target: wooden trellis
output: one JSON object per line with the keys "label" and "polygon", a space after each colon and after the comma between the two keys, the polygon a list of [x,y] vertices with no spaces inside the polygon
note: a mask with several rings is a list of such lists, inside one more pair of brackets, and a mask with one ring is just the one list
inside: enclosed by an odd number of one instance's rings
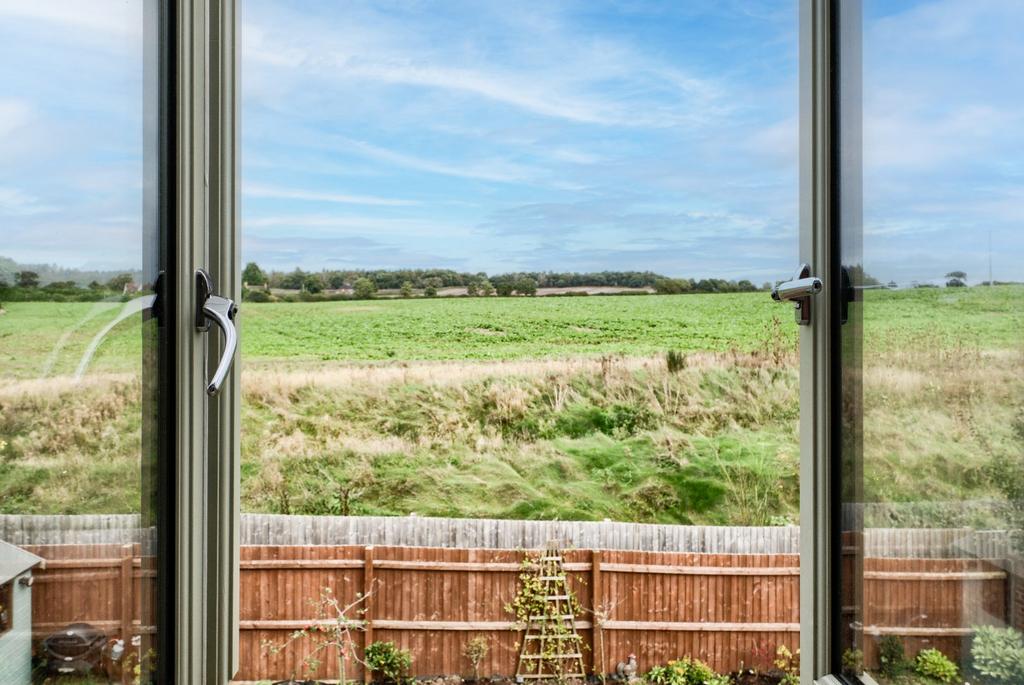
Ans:
{"label": "wooden trellis", "polygon": [[537,559],[536,572],[544,602],[538,604],[536,612],[528,617],[526,632],[521,642],[515,680],[521,682],[528,680],[553,680],[560,683],[572,680],[583,681],[586,677],[582,651],[583,645],[581,637],[577,631],[574,601],[568,585],[561,551],[555,548],[549,548]]}

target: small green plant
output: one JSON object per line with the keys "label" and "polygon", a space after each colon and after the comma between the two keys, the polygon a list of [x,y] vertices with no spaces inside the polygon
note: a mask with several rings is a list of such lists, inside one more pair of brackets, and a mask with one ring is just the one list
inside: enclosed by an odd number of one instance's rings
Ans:
{"label": "small green plant", "polygon": [[914,663],[914,670],[920,675],[931,678],[940,682],[950,684],[955,682],[959,674],[957,666],[938,649],[930,648],[918,653]]}
{"label": "small green plant", "polygon": [[408,672],[412,664],[411,654],[408,650],[402,649],[390,641],[376,641],[366,647],[364,657],[367,668],[382,675],[386,683],[400,684],[409,682]]}
{"label": "small green plant", "polygon": [[774,666],[784,674],[780,681],[780,685],[800,685],[800,650],[798,649],[794,652],[784,645],[779,645],[776,651],[776,657],[774,661]]}
{"label": "small green plant", "polygon": [[716,674],[709,666],[700,660],[686,657],[669,662],[666,666],[655,666],[643,678],[648,685],[727,685],[731,682],[728,676]]}
{"label": "small green plant", "polygon": [[479,681],[479,669],[489,650],[489,645],[487,639],[481,635],[470,640],[464,645],[462,653],[465,658],[472,664],[473,668],[474,681]]}
{"label": "small green plant", "polygon": [[974,670],[999,685],[1018,684],[1024,682],[1024,634],[1012,628],[1001,629],[989,626],[977,626],[971,650]]}
{"label": "small green plant", "polygon": [[909,668],[902,641],[898,636],[892,635],[887,635],[882,637],[879,643],[879,652],[880,672],[887,677],[896,677],[906,672]]}
{"label": "small green plant", "polygon": [[[330,587],[323,587],[319,599],[310,601],[317,614],[317,618],[303,628],[292,632],[287,639],[281,642],[266,640],[262,643],[263,652],[273,655],[278,654],[295,642],[309,636],[315,647],[303,660],[309,675],[315,675],[321,664],[320,655],[331,648],[335,649],[340,685],[347,683],[346,663],[349,658],[358,663],[362,663],[356,654],[357,646],[354,634],[365,629],[365,623],[360,617],[365,614],[365,602],[372,594],[372,590],[365,594],[358,594],[353,602],[344,606]],[[361,616],[353,619],[350,614]],[[369,655],[370,644],[366,651]],[[291,679],[295,679],[294,672]]]}
{"label": "small green plant", "polygon": [[687,358],[686,354],[677,350],[671,349],[666,352],[666,362],[668,371],[673,374],[677,373],[687,367]]}
{"label": "small green plant", "polygon": [[863,660],[864,658],[863,651],[859,649],[847,649],[843,652],[842,659],[842,666],[844,673],[851,675],[860,676],[863,672]]}

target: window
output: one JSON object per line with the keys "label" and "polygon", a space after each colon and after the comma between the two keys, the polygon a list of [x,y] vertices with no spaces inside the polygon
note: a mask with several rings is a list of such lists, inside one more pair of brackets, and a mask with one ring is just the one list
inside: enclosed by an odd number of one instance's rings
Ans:
{"label": "window", "polygon": [[13,581],[0,585],[0,635],[2,635],[10,630],[13,626],[14,609],[13,604]]}

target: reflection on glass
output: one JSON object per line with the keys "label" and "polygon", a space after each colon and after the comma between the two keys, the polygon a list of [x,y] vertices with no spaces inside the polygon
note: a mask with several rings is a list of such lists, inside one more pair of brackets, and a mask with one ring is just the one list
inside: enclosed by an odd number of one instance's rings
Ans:
{"label": "reflection on glass", "polygon": [[[797,262],[797,6],[792,0],[743,2],[557,2],[293,3],[245,0],[242,61],[243,354],[241,680],[306,676],[305,657],[317,657],[316,678],[361,677],[375,641],[410,650],[411,674],[484,679],[574,672],[640,674],[686,656],[717,670],[796,668],[797,620],[798,379],[791,309],[771,302],[765,284],[792,274]],[[567,576],[580,606],[543,605],[576,623],[552,627],[561,651],[538,659],[536,635],[509,629],[526,607],[511,612],[525,549],[574,564]],[[370,619],[371,632],[328,633],[347,655],[339,664],[319,633],[294,636],[289,630],[338,616],[322,590],[340,598],[347,617]],[[727,564],[785,568],[734,573],[707,568]],[[481,567],[444,566],[471,559]],[[549,543],[571,549],[542,554]]]}
{"label": "reflection on glass", "polygon": [[0,652],[0,683],[149,682],[155,665],[155,464],[156,457],[155,366],[159,330],[152,311],[159,261],[155,196],[143,197],[154,189],[156,53],[143,47],[155,39],[155,2],[41,3],[17,0],[0,4],[0,380]]}
{"label": "reflection on glass", "polygon": [[[1024,147],[1019,111],[1024,84],[1018,66],[1024,8],[1011,4],[913,2],[900,4],[869,1],[863,3],[863,95],[843,106],[863,108],[863,255],[857,254],[861,227],[847,217],[843,229],[857,234],[844,245],[846,263],[864,265],[855,275],[863,336],[862,362],[848,354],[844,378],[862,384],[862,431],[844,444],[844,524],[842,662],[848,674],[867,670],[879,683],[934,682],[1024,683],[1023,613],[1019,591],[1024,477],[1024,234],[1019,230],[1024,211],[1019,160]],[[844,185],[844,200],[859,208],[859,177]],[[859,145],[845,151],[848,161],[859,154]]]}

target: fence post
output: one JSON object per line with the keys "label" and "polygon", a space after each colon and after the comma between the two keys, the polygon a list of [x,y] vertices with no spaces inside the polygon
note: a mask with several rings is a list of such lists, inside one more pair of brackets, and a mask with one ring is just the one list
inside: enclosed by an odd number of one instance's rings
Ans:
{"label": "fence post", "polygon": [[604,671],[606,661],[604,651],[603,629],[602,625],[604,620],[609,617],[604,615],[602,579],[601,574],[601,562],[602,552],[598,548],[591,551],[591,599],[592,611],[591,652],[593,656],[593,673],[600,678]]}
{"label": "fence post", "polygon": [[[365,546],[364,551],[363,598],[365,598],[363,602],[364,638],[363,643],[365,660],[365,650],[373,641],[373,597],[372,593],[374,588],[374,546]],[[363,666],[363,683],[370,683],[372,676],[370,669]]]}
{"label": "fence post", "polygon": [[[121,546],[121,558],[119,579],[120,583],[120,636],[124,644],[124,649],[121,662],[123,666],[128,666],[132,643],[134,604],[133,551],[133,544],[126,544]],[[127,682],[132,670],[125,667],[122,672],[122,682]]]}

